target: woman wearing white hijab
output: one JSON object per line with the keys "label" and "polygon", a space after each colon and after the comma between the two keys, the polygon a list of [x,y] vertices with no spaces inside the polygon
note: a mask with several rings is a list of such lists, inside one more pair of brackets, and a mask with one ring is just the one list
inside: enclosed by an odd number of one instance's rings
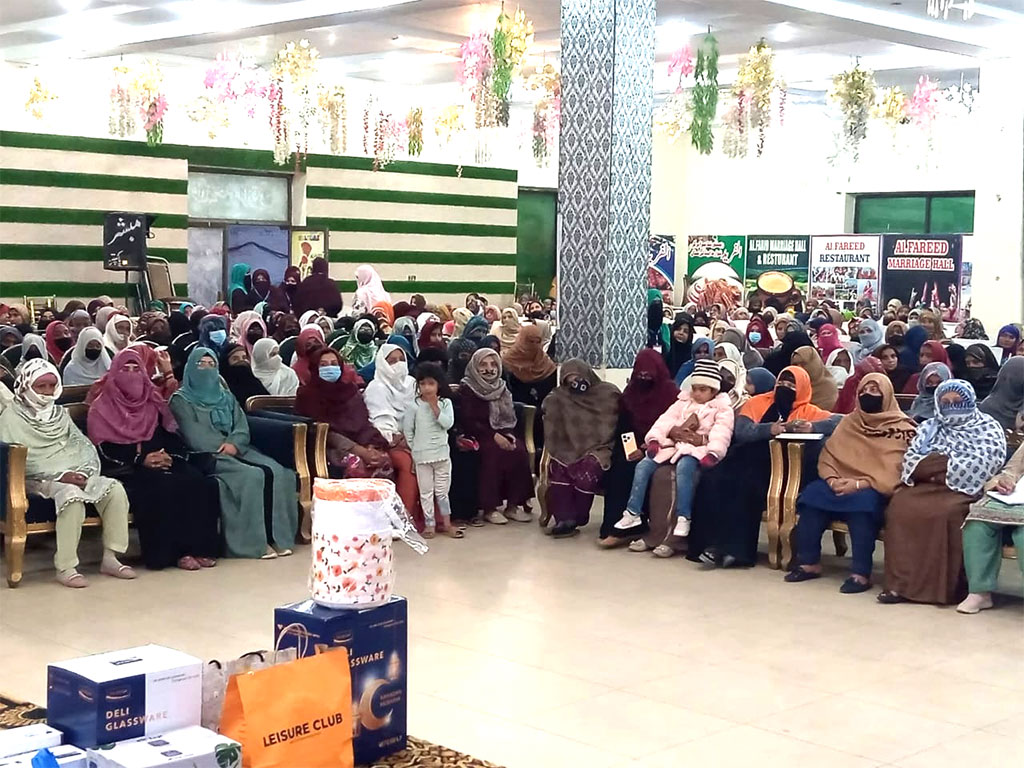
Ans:
{"label": "woman wearing white hijab", "polygon": [[254,344],[252,352],[252,369],[255,376],[263,385],[269,394],[275,396],[296,396],[299,385],[299,380],[294,370],[284,364],[280,357],[278,343],[272,338],[261,338]]}
{"label": "woman wearing white hijab", "polygon": [[353,308],[358,312],[369,312],[377,303],[382,302],[392,303],[391,296],[385,289],[378,273],[373,267],[364,264],[358,267],[355,271],[357,286],[353,299]]}
{"label": "woman wearing white hijab", "polygon": [[63,384],[67,386],[86,386],[92,384],[108,372],[112,359],[104,345],[104,338],[98,328],[90,327],[82,331],[72,351],[70,360],[63,373]]}
{"label": "woman wearing white hijab", "polygon": [[405,411],[413,405],[416,389],[415,379],[408,374],[408,363],[404,350],[396,344],[383,344],[375,356],[376,369],[374,378],[367,387],[364,396],[372,424],[392,445],[402,438],[402,427]]}
{"label": "woman wearing white hijab", "polygon": [[98,309],[95,318],[95,324],[101,333],[105,332],[107,324],[111,316],[117,314],[117,310],[112,306],[103,306]]}
{"label": "woman wearing white hijab", "polygon": [[829,354],[826,360],[826,369],[832,376],[835,381],[838,388],[841,389],[849,377],[853,374],[854,368],[853,359],[856,354],[844,345],[833,350]]}
{"label": "woman wearing white hijab", "polygon": [[[110,350],[115,353],[124,349],[130,344],[133,339],[131,320],[127,316],[120,314],[114,314],[108,319],[104,336],[105,345]],[[127,323],[127,331],[123,326]],[[120,324],[122,327],[118,328]]]}
{"label": "woman wearing white hijab", "polygon": [[53,500],[56,510],[56,528],[57,548],[54,560],[58,581],[68,587],[79,588],[87,586],[86,578],[77,571],[78,560],[77,549],[86,512],[85,503],[92,504],[100,514],[103,526],[103,557],[100,572],[122,579],[135,579],[134,569],[119,562],[116,556],[127,551],[129,501],[119,481],[100,475],[100,462],[96,448],[74,424],[65,409],[56,403],[62,392],[59,373],[55,366],[39,358],[21,364],[15,383],[14,402],[0,413],[0,440],[25,445],[28,450],[25,471],[27,492]]}

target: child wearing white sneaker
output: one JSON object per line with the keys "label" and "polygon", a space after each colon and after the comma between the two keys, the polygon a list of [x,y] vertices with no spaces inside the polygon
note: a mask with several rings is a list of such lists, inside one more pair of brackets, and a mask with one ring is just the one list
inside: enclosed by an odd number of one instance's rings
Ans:
{"label": "child wearing white sneaker", "polygon": [[[698,468],[713,468],[728,452],[733,432],[734,414],[728,394],[720,392],[722,379],[718,364],[710,360],[698,360],[690,380],[692,386],[689,392],[680,392],[677,400],[656,422],[646,437],[647,457],[637,465],[630,497],[625,512],[614,528],[626,531],[641,524],[640,516],[650,481],[658,467],[668,462],[676,465],[676,506],[677,520],[674,531],[676,536],[688,536]],[[668,546],[664,548],[669,551],[655,553],[666,557],[673,554]]]}

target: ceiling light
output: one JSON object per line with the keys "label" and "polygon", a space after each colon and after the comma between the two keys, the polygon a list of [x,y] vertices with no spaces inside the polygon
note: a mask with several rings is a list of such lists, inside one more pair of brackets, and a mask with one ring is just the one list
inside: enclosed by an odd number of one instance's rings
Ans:
{"label": "ceiling light", "polygon": [[92,0],[60,0],[61,5],[67,12],[78,12],[87,8],[90,4]]}
{"label": "ceiling light", "polygon": [[689,22],[680,18],[670,20],[656,27],[656,53],[668,53],[677,49],[685,43],[688,38],[704,32],[705,28],[700,25]]}
{"label": "ceiling light", "polygon": [[769,36],[775,41],[783,43],[792,41],[797,35],[797,28],[792,24],[788,22],[783,22],[774,26]]}
{"label": "ceiling light", "polygon": [[336,42],[337,38],[336,32],[332,31],[328,34],[328,42],[331,46],[332,45]]}

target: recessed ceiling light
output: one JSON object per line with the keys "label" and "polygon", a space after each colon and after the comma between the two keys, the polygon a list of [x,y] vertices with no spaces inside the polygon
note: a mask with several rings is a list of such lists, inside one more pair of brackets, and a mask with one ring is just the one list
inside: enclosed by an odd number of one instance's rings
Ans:
{"label": "recessed ceiling light", "polygon": [[335,32],[331,31],[328,36],[328,43],[332,45],[336,42],[337,36]]}
{"label": "recessed ceiling light", "polygon": [[76,12],[84,10],[86,8],[91,4],[91,0],[60,0],[61,5],[67,12]]}
{"label": "recessed ceiling light", "polygon": [[797,34],[797,30],[795,26],[788,22],[776,24],[769,35],[774,41],[785,43],[793,40]]}

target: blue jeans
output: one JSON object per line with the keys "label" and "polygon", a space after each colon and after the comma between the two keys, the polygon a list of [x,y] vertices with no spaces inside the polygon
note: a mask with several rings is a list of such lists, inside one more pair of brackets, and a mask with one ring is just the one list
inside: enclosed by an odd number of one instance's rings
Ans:
{"label": "blue jeans", "polygon": [[[698,460],[690,456],[682,456],[676,465],[676,512],[679,517],[691,518],[692,503],[696,487],[696,478],[699,467]],[[651,478],[661,465],[646,456],[636,467],[633,484],[627,505],[627,510],[637,515],[642,514]]]}

